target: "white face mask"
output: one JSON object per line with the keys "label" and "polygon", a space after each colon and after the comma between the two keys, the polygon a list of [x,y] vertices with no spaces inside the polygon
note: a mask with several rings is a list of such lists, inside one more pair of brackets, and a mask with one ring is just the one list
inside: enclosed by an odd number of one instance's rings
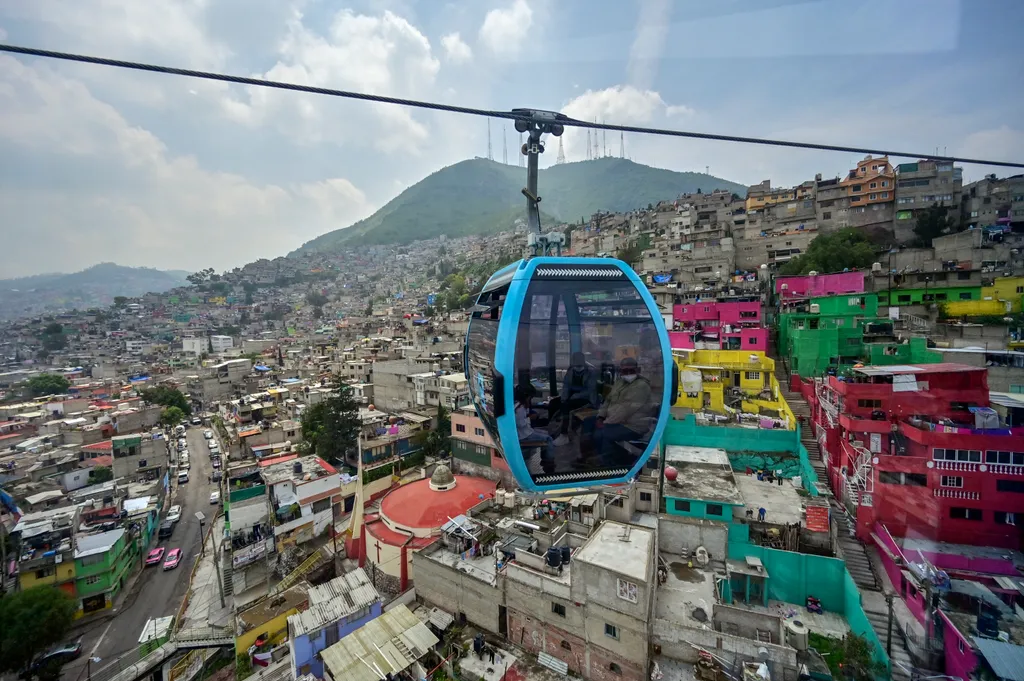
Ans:
{"label": "white face mask", "polygon": [[623,375],[622,377],[625,382],[630,383],[634,381],[637,377],[637,375],[635,374],[630,374],[628,375]]}

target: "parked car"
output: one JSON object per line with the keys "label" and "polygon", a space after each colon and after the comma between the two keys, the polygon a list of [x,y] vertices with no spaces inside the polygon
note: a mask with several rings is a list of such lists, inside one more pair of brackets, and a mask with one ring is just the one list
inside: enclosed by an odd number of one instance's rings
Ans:
{"label": "parked car", "polygon": [[63,644],[49,651],[31,664],[30,671],[34,673],[51,665],[62,665],[81,656],[83,650],[81,641],[71,641]]}
{"label": "parked car", "polygon": [[217,505],[220,501],[220,491],[213,491],[210,495],[210,501],[211,505]]}
{"label": "parked car", "polygon": [[178,483],[181,484],[188,483],[189,478],[188,469],[182,470],[178,473]]}
{"label": "parked car", "polygon": [[201,425],[202,421],[200,417],[196,415],[192,417],[191,422],[192,425]]}
{"label": "parked car", "polygon": [[181,560],[182,554],[182,550],[179,548],[174,548],[169,551],[163,564],[163,570],[169,570],[177,567]]}
{"label": "parked car", "polygon": [[204,434],[204,438],[208,440],[212,440],[214,436],[212,430],[205,430],[203,436]]}
{"label": "parked car", "polygon": [[214,469],[218,469],[221,468],[222,463],[220,457],[216,457],[212,459],[212,464]]}
{"label": "parked car", "polygon": [[158,547],[151,550],[147,556],[145,563],[146,567],[156,565],[160,563],[164,556],[165,551],[165,547]]}
{"label": "parked car", "polygon": [[181,517],[182,509],[181,505],[173,505],[169,510],[165,521],[175,523],[179,521]]}
{"label": "parked car", "polygon": [[223,476],[221,471],[219,470],[214,470],[213,474],[212,475],[212,481],[215,482],[219,482],[222,478]]}
{"label": "parked car", "polygon": [[176,523],[166,519],[160,526],[158,532],[158,538],[161,540],[169,538],[173,533]]}

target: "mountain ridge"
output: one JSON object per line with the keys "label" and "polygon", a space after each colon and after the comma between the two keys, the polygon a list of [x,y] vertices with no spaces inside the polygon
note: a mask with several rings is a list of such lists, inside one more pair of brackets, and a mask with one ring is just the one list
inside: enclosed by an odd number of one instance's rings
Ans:
{"label": "mountain ridge", "polygon": [[[450,237],[494,233],[508,229],[518,220],[526,217],[525,202],[521,190],[525,183],[525,169],[479,158],[462,161],[434,172],[403,191],[372,215],[349,226],[325,233],[305,243],[288,256],[312,252],[327,252],[352,246],[378,244],[403,244],[444,234]],[[746,191],[746,186],[703,173],[681,172],[651,167],[625,159],[607,157],[600,159],[555,165],[540,171],[539,185],[542,212],[547,216],[547,221],[576,222],[599,211],[626,212],[683,194],[720,189],[741,193]]]}
{"label": "mountain ridge", "polygon": [[107,307],[118,296],[135,297],[151,292],[159,293],[186,284],[188,272],[180,270],[163,271],[153,268],[124,266],[109,262],[103,262],[73,273],[48,273],[0,280],[0,318],[94,307]]}

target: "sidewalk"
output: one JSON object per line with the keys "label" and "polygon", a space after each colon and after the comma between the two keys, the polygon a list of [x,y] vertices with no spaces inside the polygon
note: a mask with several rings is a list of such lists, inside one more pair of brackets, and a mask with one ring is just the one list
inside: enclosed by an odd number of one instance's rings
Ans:
{"label": "sidewalk", "polygon": [[217,519],[211,534],[205,545],[205,556],[201,556],[192,579],[187,597],[188,602],[178,627],[180,629],[204,627],[234,627],[233,600],[230,595],[226,595],[222,606],[219,588],[216,562],[224,532],[224,518],[222,514]]}

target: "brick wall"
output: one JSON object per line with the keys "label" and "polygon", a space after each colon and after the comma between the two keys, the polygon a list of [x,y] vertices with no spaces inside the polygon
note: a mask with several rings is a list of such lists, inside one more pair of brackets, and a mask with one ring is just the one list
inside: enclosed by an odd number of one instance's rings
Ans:
{"label": "brick wall", "polygon": [[[584,639],[510,608],[508,614],[508,639],[532,653],[544,652],[567,663],[570,671],[593,681],[644,681],[644,671],[638,666],[613,653],[595,645],[587,645]],[[614,671],[612,664],[618,666]]]}

